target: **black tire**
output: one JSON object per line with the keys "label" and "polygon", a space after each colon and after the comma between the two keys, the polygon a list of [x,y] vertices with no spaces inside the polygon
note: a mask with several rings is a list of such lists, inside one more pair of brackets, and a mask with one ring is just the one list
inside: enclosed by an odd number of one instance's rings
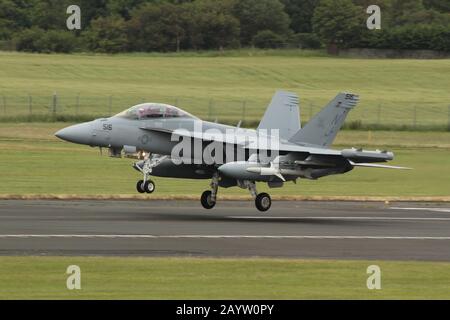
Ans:
{"label": "black tire", "polygon": [[272,201],[270,195],[266,193],[261,193],[259,194],[258,194],[255,200],[255,204],[258,210],[262,212],[264,212],[270,209]]}
{"label": "black tire", "polygon": [[144,191],[149,194],[153,193],[154,192],[156,187],[154,182],[152,180],[148,180],[144,183],[143,187]]}
{"label": "black tire", "polygon": [[210,191],[204,191],[201,197],[201,202],[202,206],[206,209],[211,209],[215,206],[216,202],[211,201],[212,192]]}
{"label": "black tire", "polygon": [[143,180],[139,180],[136,185],[136,190],[140,193],[145,193],[144,189],[143,188],[144,181]]}

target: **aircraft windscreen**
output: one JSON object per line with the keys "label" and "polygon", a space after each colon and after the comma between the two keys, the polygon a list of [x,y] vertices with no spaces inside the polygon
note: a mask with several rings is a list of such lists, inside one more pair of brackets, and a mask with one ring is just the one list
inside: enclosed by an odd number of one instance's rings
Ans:
{"label": "aircraft windscreen", "polygon": [[192,118],[196,118],[188,113],[183,111],[176,107],[164,104],[148,103],[132,106],[131,108],[120,113],[115,116],[134,120],[154,119],[161,118],[179,118],[183,117]]}

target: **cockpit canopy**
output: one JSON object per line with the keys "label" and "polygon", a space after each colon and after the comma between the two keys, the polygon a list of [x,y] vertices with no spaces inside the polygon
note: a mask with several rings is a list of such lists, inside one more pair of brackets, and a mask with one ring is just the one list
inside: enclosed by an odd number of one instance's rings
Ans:
{"label": "cockpit canopy", "polygon": [[132,107],[120,113],[115,116],[132,120],[140,120],[162,118],[197,118],[192,115],[174,106],[169,105],[165,104],[155,103],[144,103]]}

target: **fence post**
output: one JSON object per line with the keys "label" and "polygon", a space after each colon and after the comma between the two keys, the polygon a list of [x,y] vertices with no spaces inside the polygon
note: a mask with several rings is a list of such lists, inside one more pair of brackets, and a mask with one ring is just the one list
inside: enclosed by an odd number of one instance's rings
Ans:
{"label": "fence post", "polygon": [[414,105],[414,109],[413,120],[413,128],[416,129],[417,121],[417,107],[418,106]]}
{"label": "fence post", "polygon": [[80,114],[79,113],[79,100],[80,94],[78,93],[76,97],[76,115]]}
{"label": "fence post", "polygon": [[112,114],[112,97],[110,94],[109,98],[108,109],[110,117]]}
{"label": "fence post", "polygon": [[33,96],[29,95],[29,116],[32,116],[32,97]]}
{"label": "fence post", "polygon": [[52,111],[54,117],[56,115],[57,103],[57,94],[58,93],[54,92],[52,102]]}
{"label": "fence post", "polygon": [[211,121],[212,119],[212,111],[213,103],[213,99],[211,98],[209,102],[208,111],[208,120]]}
{"label": "fence post", "polygon": [[377,117],[377,126],[379,126],[381,121],[381,103],[378,104]]}
{"label": "fence post", "polygon": [[361,112],[361,117],[360,122],[361,126],[363,125],[363,121],[365,118],[365,110],[364,105],[362,105],[359,107]]}
{"label": "fence post", "polygon": [[450,104],[448,107],[448,131],[450,131]]}
{"label": "fence post", "polygon": [[242,124],[245,123],[246,113],[246,105],[247,101],[245,99],[242,104]]}

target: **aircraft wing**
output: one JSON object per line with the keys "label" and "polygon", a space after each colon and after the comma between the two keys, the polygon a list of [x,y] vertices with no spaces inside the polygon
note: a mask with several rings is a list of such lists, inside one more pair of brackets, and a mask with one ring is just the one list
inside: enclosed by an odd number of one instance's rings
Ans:
{"label": "aircraft wing", "polygon": [[[142,130],[165,133],[177,136],[180,136],[190,138],[199,139],[208,142],[216,141],[214,142],[234,144],[247,149],[260,150],[268,150],[272,149],[271,146],[258,146],[256,142],[248,138],[250,132],[255,136],[255,130],[250,130],[240,129],[236,130],[234,134],[230,135],[219,133],[215,134],[212,132],[200,132],[190,131],[182,129],[172,130],[164,128],[148,127],[141,127]],[[317,147],[309,147],[301,146],[289,143],[281,143],[277,146],[280,152],[296,152],[325,155],[341,155],[341,151]]]}
{"label": "aircraft wing", "polygon": [[218,131],[216,133],[212,131],[210,132],[202,132],[190,131],[183,129],[179,129],[173,130],[164,128],[148,127],[141,127],[142,130],[164,133],[176,136],[197,139],[207,142],[215,142],[239,145],[243,147],[245,146],[245,129],[238,129],[236,134],[230,135],[223,134],[222,132]]}
{"label": "aircraft wing", "polygon": [[[298,158],[301,162],[307,155],[316,156],[313,161],[297,164],[312,166],[325,166],[332,165],[332,162],[326,161],[326,157],[345,159],[349,161],[352,165],[357,166],[359,163],[364,164],[379,162],[385,162],[393,159],[394,156],[392,152],[382,151],[378,150],[374,151],[370,151],[352,148],[353,149],[336,150],[327,148],[323,148],[319,146],[303,146],[287,142],[279,141],[275,144],[270,143],[266,146],[258,145],[256,141],[248,138],[249,134],[255,135],[255,130],[238,129],[232,134],[224,134],[220,131],[215,132],[198,132],[181,129],[172,130],[164,128],[148,127],[140,127],[144,130],[169,134],[188,138],[199,139],[206,142],[215,142],[233,144],[246,149],[257,150],[269,150],[278,149],[281,154],[290,154],[294,159]],[[266,138],[270,141],[270,137]],[[321,157],[319,161],[317,157]]]}

